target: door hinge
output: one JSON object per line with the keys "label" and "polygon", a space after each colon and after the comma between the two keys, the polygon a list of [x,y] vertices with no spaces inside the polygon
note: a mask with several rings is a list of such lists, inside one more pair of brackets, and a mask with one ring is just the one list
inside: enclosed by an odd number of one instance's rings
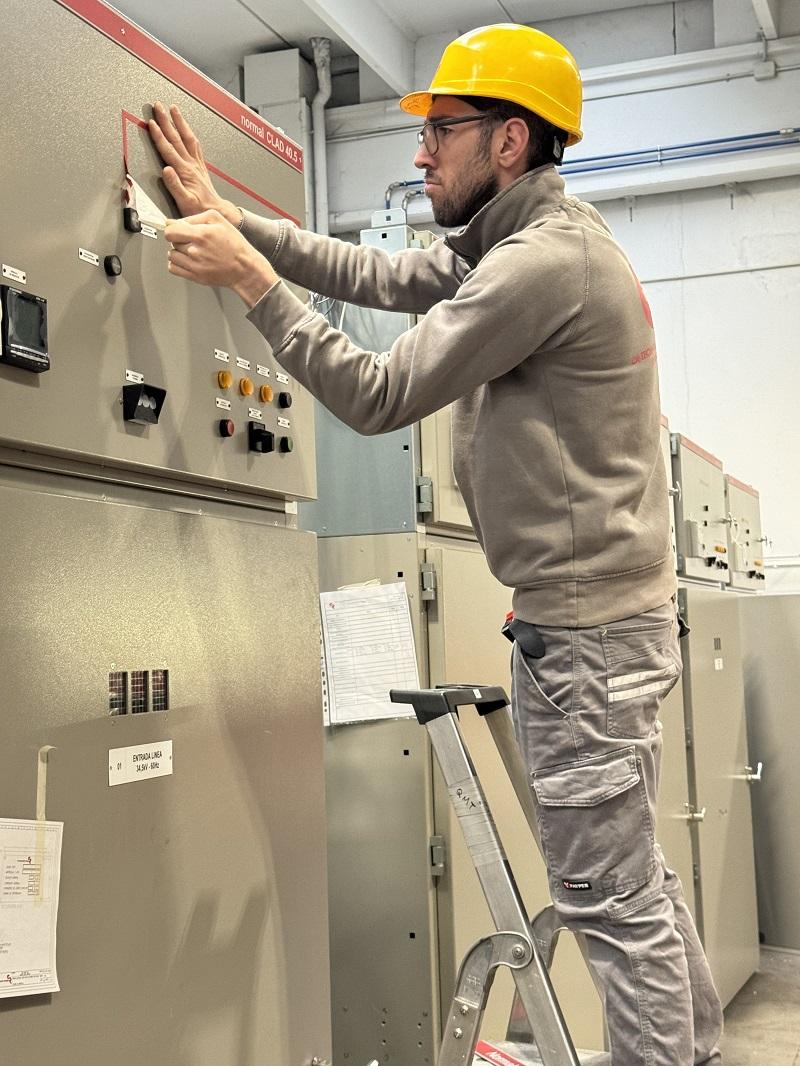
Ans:
{"label": "door hinge", "polygon": [[438,835],[430,836],[429,842],[430,864],[432,877],[440,877],[444,874],[446,867],[446,848],[445,837]]}
{"label": "door hinge", "polygon": [[421,563],[421,599],[424,601],[435,601],[437,597],[437,590],[438,586],[436,569],[434,564],[430,562]]}
{"label": "door hinge", "polygon": [[417,504],[417,513],[423,515],[432,513],[433,509],[433,489],[432,480],[429,476],[419,475],[416,478]]}

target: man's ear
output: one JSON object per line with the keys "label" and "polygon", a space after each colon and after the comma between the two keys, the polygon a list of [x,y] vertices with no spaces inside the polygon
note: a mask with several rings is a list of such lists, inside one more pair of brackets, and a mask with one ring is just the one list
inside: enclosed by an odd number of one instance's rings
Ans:
{"label": "man's ear", "polygon": [[499,165],[508,171],[517,170],[522,174],[527,168],[527,160],[529,152],[530,133],[527,125],[523,119],[515,117],[506,120],[503,126],[503,139],[500,145],[497,160]]}

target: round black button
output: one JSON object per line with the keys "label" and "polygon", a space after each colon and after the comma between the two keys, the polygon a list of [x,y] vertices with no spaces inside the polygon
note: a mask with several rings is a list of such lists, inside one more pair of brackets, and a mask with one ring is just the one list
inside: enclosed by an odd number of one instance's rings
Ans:
{"label": "round black button", "polygon": [[280,392],[278,398],[278,403],[281,408],[290,408],[293,402],[291,394],[287,392]]}
{"label": "round black button", "polygon": [[219,421],[218,426],[220,436],[224,438],[229,438],[233,436],[235,431],[235,425],[233,421],[229,419],[223,419]]}
{"label": "round black button", "polygon": [[111,277],[116,277],[121,275],[122,271],[122,263],[120,258],[115,255],[109,255],[104,258],[103,263],[106,274]]}
{"label": "round black button", "polygon": [[294,446],[293,439],[287,436],[280,437],[279,448],[282,453],[289,453],[293,451]]}

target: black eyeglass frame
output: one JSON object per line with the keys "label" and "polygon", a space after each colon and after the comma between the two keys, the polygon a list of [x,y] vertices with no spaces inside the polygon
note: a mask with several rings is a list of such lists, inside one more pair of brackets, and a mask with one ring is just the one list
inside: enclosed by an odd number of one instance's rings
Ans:
{"label": "black eyeglass frame", "polygon": [[[477,114],[453,118],[444,118],[427,121],[417,132],[417,140],[419,145],[424,146],[429,155],[434,156],[438,153],[440,146],[438,134],[438,129],[465,123],[484,120],[494,116],[494,112],[482,112]],[[426,139],[426,133],[428,129],[432,130],[435,147],[431,148]]]}

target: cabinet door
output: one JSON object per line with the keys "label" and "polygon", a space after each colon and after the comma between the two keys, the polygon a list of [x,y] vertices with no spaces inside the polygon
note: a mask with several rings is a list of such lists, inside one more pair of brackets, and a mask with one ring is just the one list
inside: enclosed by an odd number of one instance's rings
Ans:
{"label": "cabinet door", "polygon": [[453,467],[452,444],[452,423],[451,408],[447,407],[426,418],[420,425],[421,470],[423,474],[432,480],[432,512],[426,516],[426,528],[441,528],[446,531],[466,532],[474,536],[470,519],[462,496],[456,483]]}
{"label": "cabinet door", "polygon": [[[431,684],[456,683],[497,684],[510,692],[510,645],[499,630],[511,603],[511,591],[492,578],[481,551],[468,545],[427,549],[426,558],[436,566],[438,585],[437,600],[429,605],[428,619]],[[446,838],[447,864],[438,884],[438,908],[442,1013],[447,1014],[459,963],[474,942],[495,930],[438,767],[434,773],[434,814],[437,831]],[[546,871],[487,726],[470,707],[460,713],[460,726],[483,787],[516,880],[531,917],[550,903]],[[595,1049],[603,1048],[603,1024],[600,1000],[573,936],[563,933],[556,954],[552,980],[576,1046]],[[493,986],[482,1030],[486,1039],[504,1039],[513,996],[513,982],[509,972],[501,969]]]}
{"label": "cabinet door", "polygon": [[705,811],[704,819],[693,824],[695,859],[699,872],[696,893],[698,926],[723,1004],[727,1003],[757,968],[759,959],[751,799],[745,768],[748,760],[737,597],[732,593],[694,587],[680,589],[681,608],[693,631],[684,643],[684,694],[687,722],[692,737],[690,770],[693,802],[698,811]]}

